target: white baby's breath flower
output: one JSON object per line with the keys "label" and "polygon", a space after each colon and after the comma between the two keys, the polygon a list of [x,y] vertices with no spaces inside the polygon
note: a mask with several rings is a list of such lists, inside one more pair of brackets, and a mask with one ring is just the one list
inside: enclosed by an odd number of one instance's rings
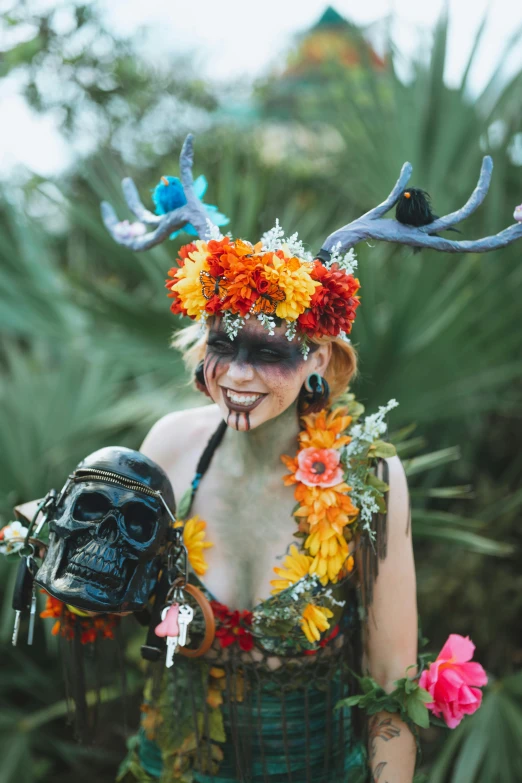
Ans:
{"label": "white baby's breath flower", "polygon": [[267,330],[269,335],[274,336],[275,332],[276,325],[274,317],[269,315],[260,313],[257,317],[260,322],[262,323],[263,327]]}
{"label": "white baby's breath flower", "polygon": [[284,231],[280,225],[278,218],[276,220],[275,226],[271,229],[263,234],[261,238],[263,252],[274,252],[282,247],[284,236]]}
{"label": "white baby's breath flower", "polygon": [[291,341],[295,338],[297,329],[297,321],[286,321],[287,327],[285,333],[286,338]]}
{"label": "white baby's breath flower", "polygon": [[226,310],[223,314],[222,321],[225,332],[230,339],[234,339],[238,334],[240,330],[244,327],[245,323],[245,319],[238,315],[233,314]]}
{"label": "white baby's breath flower", "polygon": [[218,226],[217,226],[208,218],[206,219],[208,234],[208,239],[211,240],[221,241],[224,237],[220,230]]}

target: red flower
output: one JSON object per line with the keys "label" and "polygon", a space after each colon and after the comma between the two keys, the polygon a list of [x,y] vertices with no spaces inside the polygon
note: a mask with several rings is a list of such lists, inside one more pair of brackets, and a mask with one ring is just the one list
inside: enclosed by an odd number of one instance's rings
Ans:
{"label": "red flower", "polygon": [[[319,643],[319,647],[324,647],[338,635],[340,628],[339,624],[337,624],[328,635],[323,638]],[[311,650],[305,650],[304,653],[306,655],[315,655],[317,652],[316,648]]]}
{"label": "red flower", "polygon": [[314,293],[308,310],[299,316],[298,321],[300,328],[310,336],[317,336],[326,335],[337,336],[341,330],[349,334],[356,314],[355,312],[360,302],[356,294],[360,286],[358,279],[341,270],[335,262],[329,270],[318,260],[316,260],[311,274],[313,279],[321,283]]}
{"label": "red flower", "polygon": [[218,624],[216,631],[216,636],[220,641],[222,649],[238,642],[240,649],[246,652],[250,651],[254,645],[254,640],[251,632],[247,629],[251,627],[253,617],[252,612],[245,610],[241,611],[237,610],[231,611],[224,605],[214,600],[210,602],[216,619]]}
{"label": "red flower", "polygon": [[185,260],[188,256],[190,252],[197,250],[197,246],[193,243],[189,243],[182,246],[179,250],[178,254],[180,263],[179,264],[180,267],[183,266]]}

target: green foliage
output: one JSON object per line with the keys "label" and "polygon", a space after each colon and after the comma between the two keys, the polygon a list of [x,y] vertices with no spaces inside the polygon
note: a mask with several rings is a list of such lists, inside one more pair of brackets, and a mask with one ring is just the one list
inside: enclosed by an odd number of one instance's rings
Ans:
{"label": "green foliage", "polygon": [[374,679],[368,676],[356,677],[362,693],[345,698],[336,704],[336,709],[343,707],[359,707],[369,716],[382,712],[398,713],[403,720],[410,724],[412,723],[422,728],[429,728],[429,712],[425,704],[432,701],[431,695],[425,690],[421,688],[416,680],[406,677],[400,679],[394,682],[395,688],[392,692],[388,693],[376,683]]}
{"label": "green foliage", "polygon": [[[72,5],[70,32],[59,33],[54,9],[38,15],[22,4],[4,14],[1,30],[14,34],[1,53],[1,75],[24,75],[27,99],[36,111],[60,111],[66,135],[79,133],[87,108],[96,119],[92,154],[55,183],[33,178],[22,191],[6,182],[0,200],[0,515],[8,522],[14,505],[60,487],[70,469],[87,453],[112,442],[137,447],[149,426],[165,412],[203,402],[192,394],[180,358],[168,349],[169,334],[183,323],[170,315],[162,284],[179,243],[173,242],[144,255],[133,254],[114,244],[100,222],[98,203],[104,197],[127,217],[118,182],[125,173],[134,177],[146,203],[148,191],[165,172],[175,174],[181,127],[172,127],[173,107],[190,106],[206,116],[217,106],[217,97],[177,61],[154,72],[140,58],[136,41],[114,40],[92,5]],[[447,257],[426,251],[416,255],[396,246],[358,247],[362,302],[352,336],[360,355],[360,373],[354,389],[370,411],[393,396],[401,406],[391,414],[392,440],[403,462],[410,485],[421,616],[435,647],[452,631],[471,635],[478,648],[477,657],[497,680],[485,695],[483,708],[447,737],[431,727],[424,738],[426,766],[434,783],[483,783],[519,780],[522,715],[518,629],[522,608],[520,565],[522,493],[517,485],[521,471],[522,333],[519,327],[522,278],[518,247],[487,257]],[[384,69],[361,67],[355,72],[328,65],[316,87],[295,85],[291,124],[280,126],[280,159],[267,156],[271,101],[257,128],[238,128],[223,109],[210,130],[196,138],[195,174],[205,173],[210,183],[209,199],[232,217],[231,232],[254,240],[278,219],[316,249],[331,231],[379,203],[390,190],[405,159],[414,163],[414,184],[429,189],[439,215],[460,207],[475,187],[482,154],[491,152],[496,166],[485,205],[461,227],[466,238],[496,232],[506,226],[520,197],[520,163],[513,154],[521,129],[519,72],[507,83],[499,69],[479,97],[470,98],[466,81],[479,51],[480,32],[458,89],[444,85],[448,19],[441,17],[428,62],[414,62],[409,80],[398,78],[391,50]],[[40,625],[35,649],[10,650],[12,568],[1,562],[0,634],[4,644],[0,666],[5,705],[0,712],[0,782],[111,780],[123,750],[120,710],[106,714],[102,727],[108,738],[97,751],[80,749],[58,718],[64,693],[56,693],[61,674],[55,639]],[[49,71],[62,89],[49,91],[38,75]],[[299,138],[305,124],[307,148],[299,147]],[[129,671],[142,676],[130,653]],[[421,716],[416,695],[411,719]],[[520,43],[515,30],[511,47]],[[139,647],[137,636],[128,649]]]}

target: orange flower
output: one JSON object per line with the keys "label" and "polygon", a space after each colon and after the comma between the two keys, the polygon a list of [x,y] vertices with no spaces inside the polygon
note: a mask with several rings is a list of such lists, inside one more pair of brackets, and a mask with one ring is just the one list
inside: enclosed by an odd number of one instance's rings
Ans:
{"label": "orange flower", "polygon": [[334,528],[334,532],[341,533],[343,528],[354,521],[358,514],[358,509],[354,506],[348,493],[351,488],[343,482],[331,488],[309,487],[301,483],[297,484],[294,494],[295,498],[300,504],[294,515],[298,517],[305,517],[313,530],[314,526],[325,521]]}
{"label": "orange flower", "polygon": [[211,542],[205,541],[206,535],[206,522],[202,520],[196,515],[185,522],[179,521],[175,523],[175,527],[183,527],[183,538],[187,551],[190,565],[198,576],[203,576],[209,567],[203,554],[204,550],[213,546]]}
{"label": "orange flower", "polygon": [[45,609],[40,613],[40,617],[57,619],[52,628],[52,635],[59,635],[68,640],[72,640],[75,634],[75,627],[80,626],[80,638],[81,644],[93,643],[98,638],[114,638],[114,630],[119,622],[119,617],[115,615],[100,615],[92,617],[84,617],[69,610],[64,603],[42,591],[47,596]]}
{"label": "orange flower", "polygon": [[220,262],[224,269],[224,273],[227,280],[226,295],[222,305],[223,310],[229,310],[243,316],[247,314],[259,295],[257,288],[255,273],[259,266],[259,260],[253,256],[239,256],[231,249],[226,255],[221,257]]}
{"label": "orange flower", "polygon": [[340,466],[340,459],[339,452],[334,449],[320,449],[311,447],[309,448],[301,449],[298,454],[298,464],[299,468],[296,472],[296,479],[300,482],[308,486],[333,487],[343,481],[343,472]]}
{"label": "orange flower", "polygon": [[302,421],[304,422],[306,429],[300,433],[299,438],[300,447],[303,448],[313,447],[318,448],[332,448],[339,449],[351,441],[350,436],[341,434],[348,428],[352,420],[351,416],[346,415],[347,409],[343,408],[337,408],[330,412],[323,410],[318,413],[308,415],[303,417]]}

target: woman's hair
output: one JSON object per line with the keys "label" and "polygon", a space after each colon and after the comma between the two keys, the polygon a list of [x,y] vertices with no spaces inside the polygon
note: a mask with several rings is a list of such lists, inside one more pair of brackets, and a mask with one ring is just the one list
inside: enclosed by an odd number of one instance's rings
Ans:
{"label": "woman's hair", "polygon": [[[320,345],[328,342],[332,343],[332,354],[329,364],[325,373],[325,377],[330,389],[330,398],[332,402],[346,391],[352,379],[357,373],[357,354],[352,345],[339,337],[312,338],[312,342]],[[171,345],[182,353],[185,364],[188,370],[193,374],[197,366],[204,358],[207,344],[208,330],[202,331],[200,324],[192,324],[175,333]]]}

